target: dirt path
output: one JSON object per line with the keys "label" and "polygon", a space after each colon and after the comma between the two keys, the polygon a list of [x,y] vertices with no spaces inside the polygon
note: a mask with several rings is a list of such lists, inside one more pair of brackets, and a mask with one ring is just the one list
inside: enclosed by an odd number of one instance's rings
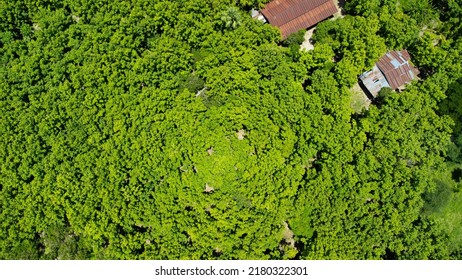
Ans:
{"label": "dirt path", "polygon": [[345,14],[343,7],[344,7],[346,1],[344,0],[338,0],[334,2],[337,8],[338,11],[335,15],[334,13],[334,18],[339,18],[337,17],[343,18]]}
{"label": "dirt path", "polygon": [[309,51],[314,49],[314,45],[312,43],[311,38],[313,34],[313,33],[316,28],[315,27],[310,29],[305,33],[304,41],[301,46],[301,49],[304,50]]}

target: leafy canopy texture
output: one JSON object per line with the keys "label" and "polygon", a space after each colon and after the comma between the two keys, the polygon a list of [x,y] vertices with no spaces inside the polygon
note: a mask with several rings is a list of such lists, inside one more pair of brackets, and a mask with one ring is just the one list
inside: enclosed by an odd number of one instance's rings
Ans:
{"label": "leafy canopy texture", "polygon": [[[444,209],[446,200],[435,197],[442,192],[449,198],[456,183],[446,179],[447,191],[441,191],[439,183],[449,171],[448,163],[460,164],[460,113],[460,67],[462,44],[456,35],[461,28],[446,28],[460,12],[454,1],[447,1],[450,8],[432,9],[432,19],[423,18],[424,4],[414,7],[411,1],[399,8],[394,1],[348,1],[346,18],[320,23],[314,38],[315,49],[307,52],[282,42],[279,30],[251,18],[248,9],[269,1],[184,0],[168,1],[0,0],[0,259],[430,259],[458,257],[461,247],[450,246],[451,232],[430,209]],[[350,107],[350,89],[362,72],[369,69],[386,50],[395,47],[408,47],[426,76],[400,93],[390,92],[374,102],[369,111],[355,113]],[[393,20],[408,22],[402,39],[396,37]]]}

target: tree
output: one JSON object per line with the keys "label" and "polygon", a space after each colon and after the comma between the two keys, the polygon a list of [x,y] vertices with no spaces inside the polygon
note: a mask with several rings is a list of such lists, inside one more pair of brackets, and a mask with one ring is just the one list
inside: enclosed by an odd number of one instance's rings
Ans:
{"label": "tree", "polygon": [[[352,15],[318,24],[314,51],[297,51],[302,32],[295,35],[289,49],[276,28],[252,19],[240,9],[269,1],[105,1],[46,1],[0,2],[0,65],[0,254],[1,259],[431,259],[459,256],[459,245],[450,245],[457,231],[449,229],[446,216],[433,214],[453,207],[460,168],[460,105],[461,41],[448,29],[428,28],[421,35],[422,7],[400,8],[396,1],[351,1],[348,9]],[[357,76],[376,62],[389,48],[407,47],[424,76],[401,92],[390,92],[360,116],[350,109],[350,87],[357,82]],[[439,11],[443,25],[456,27],[457,1],[449,1]]]}
{"label": "tree", "polygon": [[224,11],[221,17],[221,19],[224,23],[225,27],[229,29],[235,29],[241,25],[242,24],[241,15],[237,7],[230,7],[225,11]]}

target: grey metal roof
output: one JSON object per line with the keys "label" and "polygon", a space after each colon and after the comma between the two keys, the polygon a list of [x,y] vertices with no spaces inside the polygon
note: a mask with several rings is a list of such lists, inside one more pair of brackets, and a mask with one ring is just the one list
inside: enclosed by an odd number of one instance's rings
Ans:
{"label": "grey metal roof", "polygon": [[363,84],[369,91],[374,97],[377,97],[379,91],[384,87],[390,87],[390,86],[382,72],[379,69],[379,68],[375,65],[371,71],[368,71],[364,73],[359,77]]}
{"label": "grey metal roof", "polygon": [[409,63],[410,57],[409,53],[405,49],[400,51],[390,51],[379,60],[376,64],[387,80],[393,90],[399,88],[408,83],[416,77],[419,73],[418,69],[414,67]]}
{"label": "grey metal roof", "polygon": [[410,57],[409,53],[405,50],[399,51],[391,51],[385,54],[376,64],[371,71],[368,71],[359,76],[360,79],[364,85],[375,98],[382,87],[389,87],[394,90],[398,89],[417,77],[419,73],[418,69],[412,66],[409,61]]}

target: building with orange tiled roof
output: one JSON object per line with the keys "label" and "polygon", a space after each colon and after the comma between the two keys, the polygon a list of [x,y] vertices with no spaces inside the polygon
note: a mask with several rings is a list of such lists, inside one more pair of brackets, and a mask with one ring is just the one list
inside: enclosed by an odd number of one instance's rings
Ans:
{"label": "building with orange tiled roof", "polygon": [[264,9],[260,11],[270,24],[279,28],[281,32],[283,39],[285,39],[290,35],[300,30],[309,28],[326,19],[339,11],[332,0],[274,0],[266,5]]}

